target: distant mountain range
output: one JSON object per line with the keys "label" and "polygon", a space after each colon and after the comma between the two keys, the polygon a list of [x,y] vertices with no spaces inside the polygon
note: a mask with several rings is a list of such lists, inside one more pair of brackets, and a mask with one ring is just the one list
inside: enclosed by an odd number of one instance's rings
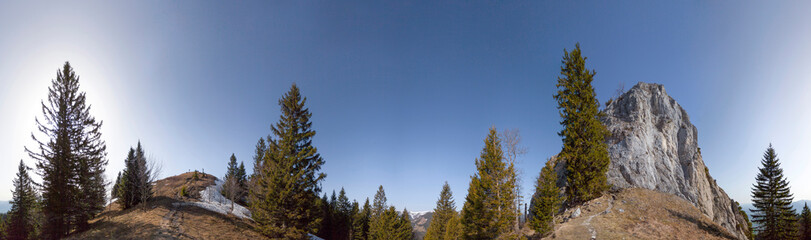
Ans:
{"label": "distant mountain range", "polygon": [[11,205],[10,201],[0,201],[0,213],[4,213],[8,212],[11,208]]}

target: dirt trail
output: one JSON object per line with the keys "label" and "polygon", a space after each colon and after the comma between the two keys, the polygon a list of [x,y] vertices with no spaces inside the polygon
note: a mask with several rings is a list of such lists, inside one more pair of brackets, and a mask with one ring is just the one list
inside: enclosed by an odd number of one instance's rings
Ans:
{"label": "dirt trail", "polygon": [[597,237],[597,232],[593,227],[591,224],[591,221],[595,216],[609,213],[613,206],[613,201],[609,199],[608,203],[608,207],[603,211],[593,214],[586,219],[581,225],[586,226],[588,230],[591,235],[591,239],[596,239]]}
{"label": "dirt trail", "polygon": [[181,239],[181,237],[185,236],[183,230],[182,226],[183,218],[183,212],[178,212],[174,203],[168,213],[164,215],[160,225],[161,228],[157,234],[156,239]]}

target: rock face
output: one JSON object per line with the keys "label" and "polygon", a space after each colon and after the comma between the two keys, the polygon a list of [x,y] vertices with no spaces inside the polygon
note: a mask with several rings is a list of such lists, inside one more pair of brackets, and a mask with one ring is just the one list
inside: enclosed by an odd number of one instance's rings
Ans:
{"label": "rock face", "polygon": [[639,187],[677,195],[693,204],[711,219],[742,240],[746,238],[745,231],[748,231],[745,221],[739,213],[735,204],[710,175],[704,163],[697,142],[697,128],[692,125],[686,112],[674,99],[667,95],[663,86],[658,84],[640,83],[606,106],[602,120],[612,135],[606,139],[611,162],[607,175],[609,184],[615,189]]}

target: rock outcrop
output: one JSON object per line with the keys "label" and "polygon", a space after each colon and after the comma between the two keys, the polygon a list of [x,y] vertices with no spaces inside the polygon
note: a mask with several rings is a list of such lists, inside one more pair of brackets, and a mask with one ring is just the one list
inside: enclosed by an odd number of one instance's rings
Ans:
{"label": "rock outcrop", "polygon": [[615,189],[638,187],[673,194],[687,200],[701,210],[704,214],[740,239],[745,239],[747,228],[744,218],[740,214],[735,204],[710,175],[704,163],[697,142],[697,128],[692,125],[686,112],[674,99],[667,95],[663,86],[658,84],[639,83],[606,106],[604,110],[605,116],[601,119],[612,135],[606,139],[611,162],[607,175],[609,184]]}

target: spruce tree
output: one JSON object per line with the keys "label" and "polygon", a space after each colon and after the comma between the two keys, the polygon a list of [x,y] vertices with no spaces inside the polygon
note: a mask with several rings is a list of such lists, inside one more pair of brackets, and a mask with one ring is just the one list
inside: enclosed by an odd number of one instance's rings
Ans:
{"label": "spruce tree", "polygon": [[329,199],[325,193],[321,199],[317,203],[318,207],[319,206],[321,221],[316,235],[321,238],[326,239],[331,238],[332,228],[333,224],[331,220],[332,218],[332,209],[331,204]]}
{"label": "spruce tree", "polygon": [[467,239],[491,239],[511,233],[514,225],[516,212],[514,202],[515,195],[514,188],[515,183],[508,173],[510,171],[509,167],[505,162],[504,156],[497,130],[493,127],[484,141],[485,145],[479,158],[475,160],[477,172],[471,179],[469,190],[462,211],[462,224]]}
{"label": "spruce tree", "polygon": [[113,186],[112,185],[111,195],[111,199],[118,198],[119,188],[119,187],[121,184],[121,178],[122,176],[120,171],[119,171],[115,182]]}
{"label": "spruce tree", "polygon": [[397,212],[394,206],[390,206],[389,208],[383,211],[380,215],[373,219],[370,225],[369,240],[410,240],[412,236],[410,232],[406,233],[408,227],[410,229],[410,221],[407,216],[403,216]]}
{"label": "spruce tree", "polygon": [[313,129],[310,120],[312,115],[305,106],[306,98],[302,97],[298,88],[294,83],[290,89],[279,101],[282,114],[278,122],[271,127],[274,138],[270,140],[267,153],[263,158],[262,175],[257,184],[257,189],[251,192],[251,206],[253,219],[257,222],[258,228],[263,234],[272,238],[306,239],[309,232],[316,230],[320,223],[316,200],[321,190],[320,183],[326,178],[326,174],[319,171],[324,162],[317,150],[312,144],[312,139],[316,133]]}
{"label": "spruce tree", "polygon": [[353,220],[353,240],[368,240],[369,233],[369,229],[371,217],[371,212],[372,208],[369,201],[367,197],[362,209],[358,213],[354,215]]}
{"label": "spruce tree", "polygon": [[47,140],[39,138],[32,133],[32,138],[38,143],[38,149],[25,148],[29,156],[37,161],[36,167],[42,178],[41,188],[43,201],[42,210],[45,215],[44,231],[42,238],[53,239],[64,237],[74,230],[81,230],[87,227],[87,221],[101,211],[105,206],[106,184],[103,174],[107,163],[106,156],[106,144],[101,138],[100,128],[103,122],[98,122],[89,114],[90,106],[86,104],[85,92],[79,92],[79,79],[67,61],[61,70],[57,71],[57,78],[51,81],[47,104],[42,102],[43,121],[36,119],[38,129]]}
{"label": "spruce tree", "polygon": [[344,188],[341,188],[335,206],[334,213],[335,213],[333,218],[335,227],[332,239],[341,240],[348,240],[351,227],[351,216],[352,206],[347,197]]}
{"label": "spruce tree", "polygon": [[387,206],[386,204],[387,200],[386,195],[385,197],[385,192],[382,185],[380,185],[378,190],[375,195],[374,198],[371,214],[372,214],[372,219],[373,219],[379,216],[386,210]]}
{"label": "spruce tree", "polygon": [[125,167],[122,174],[122,179],[121,184],[119,191],[120,201],[120,205],[122,209],[128,209],[135,205],[137,199],[139,199],[137,184],[138,180],[137,176],[137,172],[139,172],[138,165],[136,159],[136,155],[135,150],[131,147],[125,160]]}
{"label": "spruce tree", "polygon": [[542,236],[550,232],[553,228],[553,219],[555,214],[559,211],[562,200],[559,195],[560,191],[556,184],[557,178],[558,178],[554,168],[555,164],[550,158],[542,169],[535,185],[535,193],[531,201],[529,226],[538,234]]}
{"label": "spruce tree", "polygon": [[255,147],[255,153],[253,158],[254,162],[253,169],[253,174],[251,178],[254,178],[254,176],[261,173],[261,167],[264,157],[265,154],[267,150],[267,146],[264,138],[260,138],[257,143]]}
{"label": "spruce tree", "polygon": [[600,121],[599,103],[593,88],[592,83],[595,72],[587,69],[585,65],[586,58],[581,56],[580,47],[578,43],[570,53],[565,50],[560,73],[557,84],[558,91],[554,97],[557,101],[560,115],[562,119],[561,124],[565,128],[558,134],[562,137],[563,147],[557,158],[566,163],[566,178],[569,184],[566,189],[567,203],[572,204],[578,204],[600,196],[608,187],[606,176],[610,160],[604,139],[610,133]]}
{"label": "spruce tree", "polygon": [[445,182],[440,193],[440,197],[437,201],[432,218],[426,231],[425,240],[443,240],[445,234],[447,222],[457,214],[455,204],[449,184]]}
{"label": "spruce tree", "polygon": [[347,217],[348,219],[348,225],[347,227],[349,231],[349,235],[348,239],[355,239],[355,235],[359,232],[355,232],[354,228],[355,216],[359,214],[360,212],[360,208],[359,203],[355,200],[353,200],[351,209]]}
{"label": "spruce tree", "polygon": [[442,239],[447,240],[462,240],[464,236],[463,231],[462,233],[463,229],[461,222],[461,216],[460,214],[456,214],[446,222],[445,232]]}
{"label": "spruce tree", "polygon": [[242,190],[239,189],[239,183],[240,179],[239,172],[239,168],[237,164],[237,160],[233,152],[229,159],[226,170],[226,174],[223,179],[224,182],[222,190],[222,194],[226,196],[225,197],[233,202],[237,201]]}
{"label": "spruce tree", "polygon": [[37,219],[38,209],[37,198],[33,182],[28,173],[29,168],[21,160],[18,169],[17,177],[13,181],[13,187],[12,194],[13,198],[11,202],[12,206],[9,212],[9,219],[7,229],[7,239],[38,239],[37,232]]}
{"label": "spruce tree", "polygon": [[760,168],[751,192],[754,209],[752,209],[752,221],[759,225],[757,235],[759,239],[769,240],[786,239],[793,239],[795,236],[795,213],[791,206],[793,198],[789,188],[789,183],[785,178],[774,148],[770,144],[765,152],[761,161],[762,167]]}
{"label": "spruce tree", "polygon": [[409,240],[413,239],[413,229],[411,221],[410,215],[407,209],[404,208],[403,212],[401,213],[399,221],[397,226],[396,227],[397,234],[396,239]]}
{"label": "spruce tree", "polygon": [[803,240],[811,240],[811,212],[808,207],[806,202],[801,212],[800,219],[800,224],[802,231],[800,235],[800,239]]}

